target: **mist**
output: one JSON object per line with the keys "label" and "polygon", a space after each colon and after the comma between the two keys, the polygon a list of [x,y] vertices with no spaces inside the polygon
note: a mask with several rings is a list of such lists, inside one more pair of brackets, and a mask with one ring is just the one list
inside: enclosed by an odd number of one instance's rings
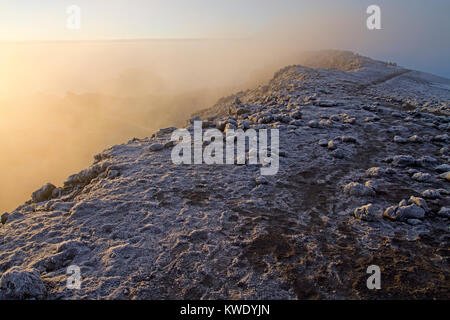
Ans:
{"label": "mist", "polygon": [[2,180],[0,187],[0,211],[9,211],[30,198],[30,194],[46,182],[61,185],[68,176],[90,165],[94,155],[115,144],[124,143],[134,137],[147,137],[162,127],[183,125],[188,117],[194,112],[212,105],[221,97],[243,89],[250,88],[271,79],[272,73],[285,62],[280,61],[280,52],[259,47],[247,41],[189,40],[188,41],[48,42],[1,44],[2,73],[0,79],[0,147],[3,155],[0,159],[0,173]]}
{"label": "mist", "polygon": [[[94,155],[113,145],[126,142],[134,137],[144,138],[150,136],[161,127],[182,126],[192,113],[213,105],[219,98],[238,91],[255,87],[268,81],[279,68],[292,64],[307,64],[309,50],[330,49],[348,49],[377,58],[375,52],[385,56],[388,51],[380,49],[389,47],[395,39],[368,35],[364,27],[364,10],[358,13],[359,19],[346,19],[345,14],[317,14],[300,22],[275,20],[250,38],[227,39],[177,40],[5,42],[0,44],[0,147],[2,154],[0,161],[0,211],[9,211],[30,198],[30,194],[45,183],[62,184],[68,176],[90,165]],[[321,16],[320,24],[313,17]]]}

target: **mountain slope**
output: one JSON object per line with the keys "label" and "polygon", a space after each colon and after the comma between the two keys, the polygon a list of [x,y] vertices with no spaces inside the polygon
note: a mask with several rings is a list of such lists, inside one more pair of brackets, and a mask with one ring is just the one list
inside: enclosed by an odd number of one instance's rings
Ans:
{"label": "mountain slope", "polygon": [[[10,213],[0,248],[0,294],[5,298],[93,299],[98,298],[121,299],[242,299],[449,298],[450,271],[448,266],[450,187],[448,143],[450,80],[398,67],[348,53],[334,53],[318,60],[319,69],[300,66],[289,66],[277,72],[269,84],[222,99],[214,106],[197,114],[210,125],[223,129],[227,123],[243,128],[280,129],[280,169],[276,176],[260,176],[260,165],[174,165],[171,160],[171,129],[162,130],[149,139],[133,139],[126,144],[115,146],[97,155],[91,167],[69,178],[63,188],[46,187],[31,200]],[[371,291],[366,288],[367,267],[374,264],[380,266],[382,274],[382,290]],[[78,291],[66,287],[66,271],[69,264],[81,267],[82,285]],[[22,283],[33,283],[33,289],[10,290]]]}

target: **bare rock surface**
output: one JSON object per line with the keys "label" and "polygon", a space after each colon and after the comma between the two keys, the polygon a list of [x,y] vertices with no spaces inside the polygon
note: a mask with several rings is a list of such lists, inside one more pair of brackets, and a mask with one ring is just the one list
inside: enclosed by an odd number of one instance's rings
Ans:
{"label": "bare rock surface", "polygon": [[[450,80],[402,68],[348,53],[336,53],[337,59],[324,58],[318,62],[319,69],[300,66],[289,66],[279,71],[267,85],[223,98],[210,108],[194,115],[223,131],[233,128],[280,129],[280,168],[277,175],[260,177],[260,165],[176,165],[172,163],[170,137],[174,128],[163,129],[150,138],[130,140],[127,144],[113,146],[96,156],[93,166],[71,176],[61,188],[44,187],[29,201],[10,213],[0,243],[1,294],[18,298],[86,299],[287,299],[450,298],[449,241],[449,155],[444,149],[448,147]],[[373,264],[380,266],[382,274],[382,290],[371,291],[366,288],[366,268]],[[66,287],[68,265],[77,265],[81,268],[82,288],[74,291]]]}

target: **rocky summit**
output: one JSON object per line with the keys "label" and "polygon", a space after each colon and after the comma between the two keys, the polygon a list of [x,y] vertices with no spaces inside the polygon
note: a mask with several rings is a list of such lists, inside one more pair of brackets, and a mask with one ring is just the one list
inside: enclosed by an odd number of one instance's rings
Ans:
{"label": "rocky summit", "polygon": [[[125,144],[114,146],[97,155],[92,166],[68,178],[62,187],[48,183],[34,193],[31,200],[3,216],[0,244],[0,299],[345,299],[450,298],[449,237],[450,180],[449,149],[450,110],[450,80],[345,52],[335,52],[321,57],[309,66],[292,65],[278,71],[268,84],[218,100],[215,105],[194,115],[206,126],[224,131],[231,128],[279,129],[279,170],[275,176],[261,176],[260,167],[264,164],[218,165],[201,164],[177,165],[171,161],[173,128],[162,129],[150,138],[134,138]],[[380,266],[381,290],[369,290],[366,284],[370,265]],[[68,272],[69,265],[79,267],[79,290],[67,284],[74,274]],[[186,121],[186,129],[192,130],[192,121]]]}

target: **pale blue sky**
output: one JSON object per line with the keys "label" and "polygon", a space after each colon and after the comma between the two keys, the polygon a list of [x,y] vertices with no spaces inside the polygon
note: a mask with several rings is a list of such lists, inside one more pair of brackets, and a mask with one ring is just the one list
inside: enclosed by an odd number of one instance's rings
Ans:
{"label": "pale blue sky", "polygon": [[[352,50],[378,58],[396,61],[404,66],[435,73],[450,77],[450,0],[444,0],[298,0],[98,0],[0,0],[0,40],[78,40],[144,38],[247,38],[261,37],[276,28],[279,34],[286,34],[295,42],[297,32],[304,34],[308,30],[314,31],[322,29],[318,38],[323,37],[322,45],[326,46],[329,40],[329,47]],[[365,27],[366,9],[369,4],[378,4],[382,11],[382,31],[368,31]],[[82,30],[72,31],[66,28],[66,7],[73,4],[78,5],[82,10]],[[329,39],[324,39],[328,28]]]}

